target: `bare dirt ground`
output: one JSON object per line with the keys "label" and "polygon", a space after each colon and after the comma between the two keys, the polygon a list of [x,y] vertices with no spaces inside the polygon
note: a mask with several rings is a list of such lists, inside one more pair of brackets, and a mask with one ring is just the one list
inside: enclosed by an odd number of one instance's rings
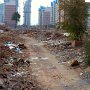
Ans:
{"label": "bare dirt ground", "polygon": [[30,54],[29,58],[30,57],[32,71],[32,75],[35,76],[38,82],[43,88],[45,90],[90,90],[90,83],[89,83],[85,80],[81,78],[80,77],[80,73],[78,73],[80,70],[81,72],[81,69],[77,72],[76,70],[72,68],[66,66],[62,64],[58,63],[58,61],[55,56],[50,53],[49,50],[48,50],[44,47],[41,45],[40,44],[38,41],[31,37],[29,37],[26,35],[21,35],[21,36],[25,41],[25,43],[23,43],[27,46],[28,50],[28,54],[29,52]]}

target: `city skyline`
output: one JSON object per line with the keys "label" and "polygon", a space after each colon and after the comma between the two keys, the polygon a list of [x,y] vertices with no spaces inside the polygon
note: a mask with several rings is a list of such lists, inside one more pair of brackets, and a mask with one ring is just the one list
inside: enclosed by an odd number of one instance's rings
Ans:
{"label": "city skyline", "polygon": [[51,6],[51,2],[54,0],[43,0],[45,1],[41,0],[37,0],[39,1],[37,3],[36,0],[32,0],[32,2],[31,7],[32,5],[31,14],[31,24],[33,25],[37,25],[38,23],[38,10],[40,7],[41,6],[46,6],[44,7]]}
{"label": "city skyline", "polygon": [[[36,0],[32,0],[31,7],[32,5],[31,10],[31,25],[37,25],[38,23],[38,10],[40,6],[46,6],[44,7],[50,6],[52,1],[55,1],[53,0],[43,0],[45,1],[41,0],[37,0],[39,1],[37,3]],[[23,24],[23,16],[21,18],[20,24]],[[25,0],[18,0],[22,3],[24,1],[27,1]],[[22,7],[24,6],[21,6],[20,11],[21,10],[22,12],[23,8]],[[0,4],[1,3],[5,0],[0,0]],[[86,0],[86,2],[90,2],[90,0]],[[22,4],[20,4],[22,5],[24,4]],[[24,14],[20,14],[22,15]]]}
{"label": "city skyline", "polygon": [[[40,6],[45,6],[46,7],[46,6],[50,6],[51,5],[51,1],[53,1],[53,0],[45,0],[44,2],[43,0],[38,0],[38,2],[36,2],[36,0],[32,0],[32,3],[31,3],[31,25],[37,25],[38,24],[38,10]],[[23,15],[22,13],[23,12],[23,3],[22,2],[25,2],[26,0],[19,0],[19,4],[21,4],[21,7],[20,7],[20,14]],[[23,16],[21,16],[21,19],[20,19],[21,21],[20,21],[20,24],[23,24]],[[0,3],[3,3],[4,0],[0,0]],[[20,6],[20,5],[19,6]],[[22,11],[22,12],[21,12]]]}

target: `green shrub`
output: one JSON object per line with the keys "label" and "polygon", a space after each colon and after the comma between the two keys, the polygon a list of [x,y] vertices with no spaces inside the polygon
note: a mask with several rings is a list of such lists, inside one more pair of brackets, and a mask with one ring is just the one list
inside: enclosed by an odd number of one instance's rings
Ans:
{"label": "green shrub", "polygon": [[63,4],[64,4],[62,8],[63,8],[64,12],[64,21],[62,23],[62,29],[65,30],[66,30],[66,32],[70,33],[70,38],[73,40],[82,40],[83,38],[83,36],[86,30],[87,25],[87,21],[86,20],[88,16],[88,6],[85,1],[86,0],[64,0]]}

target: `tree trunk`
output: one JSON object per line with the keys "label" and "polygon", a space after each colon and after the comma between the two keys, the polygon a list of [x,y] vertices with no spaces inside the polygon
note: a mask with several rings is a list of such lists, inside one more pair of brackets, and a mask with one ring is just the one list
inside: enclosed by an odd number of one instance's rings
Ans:
{"label": "tree trunk", "polygon": [[15,27],[16,29],[17,27],[17,22],[16,20]]}

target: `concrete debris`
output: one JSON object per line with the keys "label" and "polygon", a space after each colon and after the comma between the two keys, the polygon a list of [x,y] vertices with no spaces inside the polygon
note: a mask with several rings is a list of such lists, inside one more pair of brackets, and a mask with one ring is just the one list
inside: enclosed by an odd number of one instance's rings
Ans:
{"label": "concrete debris", "polygon": [[[31,68],[29,68],[31,63],[30,59],[26,59],[29,57],[25,57],[25,54],[24,56],[25,53],[20,53],[25,51],[23,50],[27,48],[26,47],[21,41],[23,41],[18,38],[19,39],[14,39],[17,38],[17,34],[16,37],[13,38],[13,36],[11,36],[11,32],[6,32],[8,33],[10,33],[6,35],[6,33],[4,36],[4,31],[3,34],[1,34],[0,35],[1,36],[0,39],[0,90],[28,90],[26,89],[31,90],[31,88],[35,89],[36,90],[37,87],[37,90],[41,90],[36,81],[34,81],[34,79],[31,75]],[[20,40],[19,42],[17,41]],[[2,32],[2,31],[0,32],[0,33]],[[10,36],[8,35],[10,34]],[[12,35],[14,35],[13,33]],[[19,43],[21,44],[18,44]]]}
{"label": "concrete debris", "polygon": [[10,31],[10,28],[4,24],[0,24],[0,29],[6,31]]}
{"label": "concrete debris", "polygon": [[[29,57],[26,56],[25,48],[27,52],[27,48],[24,44],[24,42],[20,42],[23,40],[21,40],[18,42],[14,40],[19,40],[17,39],[11,39],[8,34],[8,38],[6,37],[2,38],[2,39],[0,38],[0,71],[0,90],[44,90],[39,88],[36,81],[34,81],[32,80],[36,78],[32,78],[32,76],[38,76],[40,75],[36,72],[37,73],[31,73],[32,71],[30,67],[33,63],[35,67],[36,65],[38,64],[32,61],[36,60],[37,61],[42,60],[44,63],[44,60],[49,60],[49,58],[42,55],[30,56],[31,54],[31,52],[29,52]],[[29,33],[25,32],[24,33],[24,34],[27,33],[27,35],[34,38],[39,41],[39,44],[37,44],[37,43],[32,46],[35,51],[35,52],[39,52],[40,48],[37,47],[43,45],[50,51],[50,53],[55,55],[58,61],[57,65],[62,64],[68,65],[68,61],[69,62],[69,66],[72,66],[69,68],[76,66],[81,65],[79,64],[83,61],[83,57],[81,52],[82,48],[73,48],[70,41],[67,39],[65,38],[69,36],[69,33],[64,33],[64,35],[59,33],[49,32],[44,31],[46,32],[35,31]],[[84,76],[84,73],[80,73],[80,76],[85,77],[86,75],[88,79],[89,77],[90,79],[90,73],[86,73]],[[56,67],[52,66],[52,68],[51,67],[51,66],[46,67],[49,68],[56,70]],[[0,31],[1,34],[3,32],[1,31]],[[37,67],[36,69],[38,69]]]}
{"label": "concrete debris", "polygon": [[26,46],[23,44],[18,44],[18,47],[21,49],[26,49]]}
{"label": "concrete debris", "polygon": [[79,65],[79,62],[77,60],[73,60],[71,61],[70,62],[70,66],[73,66],[71,67]]}

